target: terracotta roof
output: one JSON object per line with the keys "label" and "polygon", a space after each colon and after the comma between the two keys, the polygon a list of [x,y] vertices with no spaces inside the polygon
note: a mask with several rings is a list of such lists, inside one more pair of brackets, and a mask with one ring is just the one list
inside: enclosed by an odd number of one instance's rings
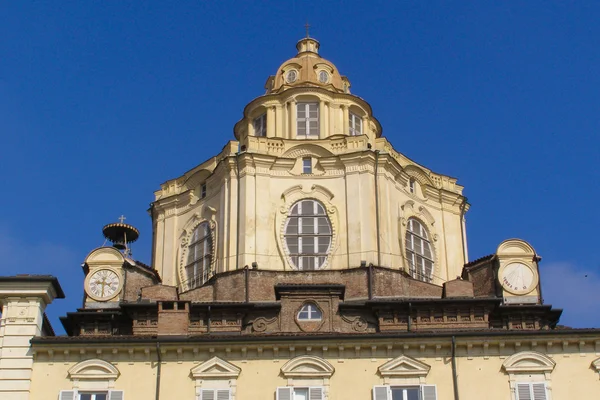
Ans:
{"label": "terracotta roof", "polygon": [[469,267],[477,264],[481,262],[491,260],[494,256],[495,258],[495,254],[491,254],[484,256],[477,259],[464,264],[464,267]]}

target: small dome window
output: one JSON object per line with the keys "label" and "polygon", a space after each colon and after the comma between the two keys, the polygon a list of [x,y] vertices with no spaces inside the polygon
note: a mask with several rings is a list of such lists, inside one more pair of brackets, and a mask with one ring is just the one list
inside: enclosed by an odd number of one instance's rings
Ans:
{"label": "small dome window", "polygon": [[318,75],[319,82],[323,83],[327,83],[329,80],[329,74],[325,71],[320,71]]}
{"label": "small dome window", "polygon": [[287,83],[292,83],[296,81],[298,76],[298,74],[296,70],[291,70],[286,73],[286,79]]}
{"label": "small dome window", "polygon": [[302,307],[298,313],[297,318],[300,321],[320,321],[322,318],[322,313],[320,309],[313,303],[306,303]]}

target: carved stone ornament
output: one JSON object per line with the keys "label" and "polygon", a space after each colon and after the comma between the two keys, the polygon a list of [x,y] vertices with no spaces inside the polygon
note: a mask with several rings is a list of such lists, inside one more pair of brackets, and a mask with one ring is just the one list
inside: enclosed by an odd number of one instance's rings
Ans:
{"label": "carved stone ornament", "polygon": [[363,317],[359,316],[354,316],[352,317],[341,315],[341,318],[346,322],[350,324],[352,329],[353,330],[357,332],[364,332],[366,331],[368,327],[368,323]]}
{"label": "carved stone ornament", "polygon": [[265,332],[270,324],[271,324],[277,321],[277,317],[272,317],[274,318],[269,319],[262,317],[258,317],[253,321],[252,326],[253,331],[258,332]]}

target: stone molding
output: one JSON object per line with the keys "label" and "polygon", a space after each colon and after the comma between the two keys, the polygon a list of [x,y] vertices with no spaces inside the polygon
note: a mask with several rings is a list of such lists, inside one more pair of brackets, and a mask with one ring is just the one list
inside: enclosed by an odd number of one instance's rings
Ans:
{"label": "stone molding", "polygon": [[68,378],[72,381],[74,390],[83,387],[87,388],[106,389],[114,388],[114,381],[119,377],[120,373],[118,369],[112,364],[106,361],[99,359],[88,359],[77,364],[68,370]]}
{"label": "stone molding", "polygon": [[405,383],[406,384],[413,383],[425,384],[425,378],[428,374],[430,370],[431,366],[420,361],[405,355],[402,355],[385,363],[378,368],[378,372],[383,378],[384,385]]}

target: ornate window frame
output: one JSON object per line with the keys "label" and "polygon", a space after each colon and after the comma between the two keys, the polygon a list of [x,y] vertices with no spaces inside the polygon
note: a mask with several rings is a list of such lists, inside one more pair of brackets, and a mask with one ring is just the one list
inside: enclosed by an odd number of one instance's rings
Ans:
{"label": "ornate window frame", "polygon": [[339,221],[339,213],[337,209],[331,202],[334,196],[333,193],[323,186],[315,184],[311,186],[309,191],[304,191],[304,187],[301,185],[292,186],[282,193],[281,198],[281,205],[278,212],[275,217],[275,228],[278,233],[277,238],[277,242],[281,256],[285,261],[285,266],[292,270],[298,270],[288,253],[285,243],[285,231],[287,218],[292,208],[298,201],[305,200],[314,200],[318,201],[322,204],[331,225],[331,241],[330,248],[325,261],[319,270],[326,269],[329,265],[332,255],[336,252],[338,243]]}
{"label": "ornate window frame", "polygon": [[189,371],[195,385],[195,392],[198,399],[200,399],[202,389],[225,390],[229,390],[230,394],[230,400],[235,400],[237,385],[237,379],[242,369],[216,356],[194,367]]}
{"label": "ornate window frame", "polygon": [[203,223],[208,223],[213,248],[212,249],[212,255],[210,265],[210,270],[208,274],[207,281],[216,274],[217,245],[216,241],[217,235],[217,225],[214,219],[214,210],[207,206],[208,211],[212,212],[210,218],[202,217],[199,212],[195,213],[185,225],[180,236],[180,241],[181,245],[179,266],[178,270],[180,286],[183,290],[190,290],[200,286],[194,286],[189,284],[189,280],[185,269],[188,264],[187,262],[189,250],[189,244],[192,236],[196,228]]}
{"label": "ornate window frame", "polygon": [[404,355],[402,355],[386,362],[378,367],[378,373],[381,378],[381,384],[373,386],[373,398],[377,400],[384,399],[391,399],[391,391],[393,387],[418,387],[419,392],[427,398],[433,395],[433,399],[437,398],[437,389],[436,385],[426,384],[426,378],[432,366],[418,360]]}
{"label": "ornate window frame", "polygon": [[314,388],[323,387],[322,400],[328,399],[330,380],[336,369],[329,362],[322,358],[315,356],[303,355],[294,358],[285,363],[281,368],[282,376],[287,379],[287,387]]}
{"label": "ornate window frame", "polygon": [[75,365],[68,370],[68,376],[72,383],[72,388],[77,390],[86,391],[108,391],[114,388],[115,380],[119,377],[120,373],[118,369],[112,364],[104,360],[98,359],[88,359]]}
{"label": "ornate window frame", "polygon": [[435,224],[435,219],[429,211],[422,205],[418,205],[412,200],[407,200],[400,208],[400,221],[398,229],[399,233],[399,239],[402,257],[402,268],[409,273],[409,268],[405,242],[408,229],[408,221],[413,218],[419,221],[425,228],[429,234],[431,250],[434,256],[432,272],[432,279],[430,283],[434,283],[440,275],[442,260],[440,256],[440,251],[439,247],[436,243],[439,237]]}
{"label": "ornate window frame", "polygon": [[512,355],[505,360],[502,365],[503,369],[508,373],[512,400],[517,400],[517,384],[522,383],[526,384],[533,383],[544,383],[546,388],[547,400],[552,400],[551,374],[556,364],[554,360],[544,354],[532,351],[524,351]]}

